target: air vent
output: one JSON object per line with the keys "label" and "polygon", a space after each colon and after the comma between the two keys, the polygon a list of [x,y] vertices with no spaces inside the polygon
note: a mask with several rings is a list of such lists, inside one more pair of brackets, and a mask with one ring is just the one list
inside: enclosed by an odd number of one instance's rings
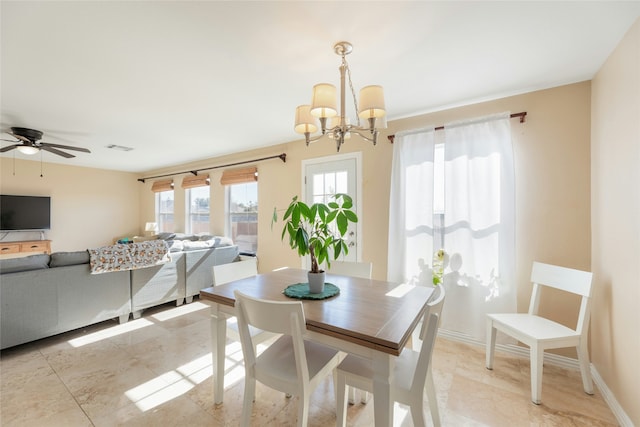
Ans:
{"label": "air vent", "polygon": [[121,146],[113,144],[109,144],[111,145],[107,145],[106,148],[122,151],[131,151],[135,148],[129,147]]}

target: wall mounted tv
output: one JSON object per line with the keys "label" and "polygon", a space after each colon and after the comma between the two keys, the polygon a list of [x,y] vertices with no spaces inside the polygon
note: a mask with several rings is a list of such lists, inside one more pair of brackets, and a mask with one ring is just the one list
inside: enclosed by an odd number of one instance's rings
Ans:
{"label": "wall mounted tv", "polygon": [[23,230],[41,230],[50,229],[50,197],[46,196],[29,196],[7,195],[0,195],[0,230],[4,231]]}

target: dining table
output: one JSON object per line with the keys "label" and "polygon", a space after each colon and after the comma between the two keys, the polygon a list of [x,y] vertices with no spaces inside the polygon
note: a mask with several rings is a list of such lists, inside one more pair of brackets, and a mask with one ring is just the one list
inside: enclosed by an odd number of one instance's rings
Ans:
{"label": "dining table", "polygon": [[290,298],[283,293],[286,287],[307,282],[307,270],[293,268],[282,268],[262,274],[202,289],[199,297],[211,304],[211,329],[214,399],[216,404],[222,403],[224,395],[224,371],[227,319],[235,314],[235,290],[256,298],[274,301],[302,300],[306,324],[305,339],[322,343],[338,350],[372,360],[373,367],[374,419],[376,427],[393,425],[393,403],[390,393],[390,385],[393,378],[395,358],[400,355],[415,328],[421,320],[432,292],[432,288],[372,279],[344,276],[327,273],[325,282],[335,285],[340,291],[337,295],[324,299],[304,299]]}

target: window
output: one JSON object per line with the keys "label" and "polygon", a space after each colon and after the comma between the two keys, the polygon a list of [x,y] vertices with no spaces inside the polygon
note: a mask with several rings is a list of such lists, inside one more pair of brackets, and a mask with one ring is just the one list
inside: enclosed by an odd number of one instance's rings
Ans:
{"label": "window", "polygon": [[257,250],[258,201],[258,187],[257,182],[248,182],[239,184],[227,185],[228,204],[227,233],[239,247],[241,252],[255,254]]}
{"label": "window", "polygon": [[186,204],[186,232],[194,234],[201,233],[209,233],[210,211],[210,187],[207,185],[187,189],[185,194]]}
{"label": "window", "polygon": [[156,192],[156,204],[155,208],[156,216],[156,221],[158,225],[158,230],[161,232],[175,232],[174,213],[174,191],[172,190],[166,191]]}

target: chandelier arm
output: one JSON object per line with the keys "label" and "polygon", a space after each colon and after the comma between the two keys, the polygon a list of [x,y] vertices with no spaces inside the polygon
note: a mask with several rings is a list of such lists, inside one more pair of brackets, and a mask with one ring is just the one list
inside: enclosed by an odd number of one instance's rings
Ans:
{"label": "chandelier arm", "polygon": [[[352,127],[349,131],[350,133],[354,133],[358,135],[365,140],[374,144],[375,146],[377,143],[377,139],[379,132],[378,130],[374,130],[372,131],[368,129],[359,128]],[[371,137],[367,136],[365,132],[371,135]]]}

